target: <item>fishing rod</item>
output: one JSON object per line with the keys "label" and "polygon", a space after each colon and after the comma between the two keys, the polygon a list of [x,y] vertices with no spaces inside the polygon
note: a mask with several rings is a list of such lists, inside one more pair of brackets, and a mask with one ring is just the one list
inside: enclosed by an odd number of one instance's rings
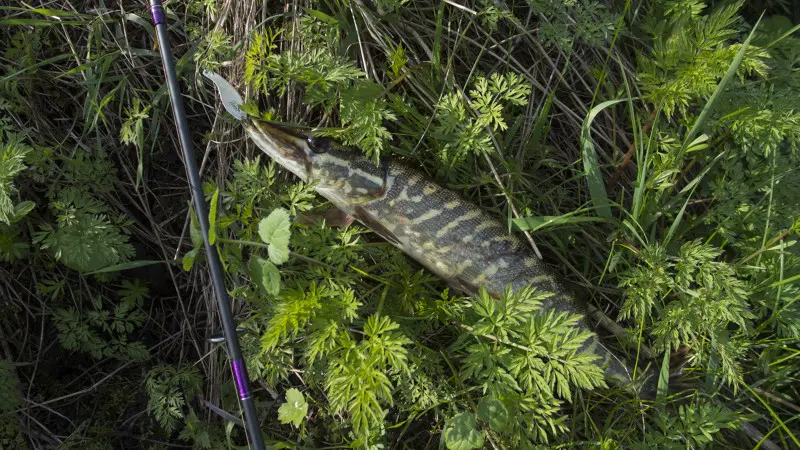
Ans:
{"label": "fishing rod", "polygon": [[169,44],[166,17],[161,0],[151,0],[151,8],[152,18],[156,29],[161,58],[167,82],[172,107],[190,186],[194,205],[202,234],[211,274],[213,287],[218,303],[223,329],[223,334],[231,362],[231,366],[238,396],[245,416],[245,429],[252,449],[257,450],[265,449],[254,401],[250,391],[249,380],[239,344],[237,329],[233,318],[225,285],[222,266],[216,248],[209,240],[209,226],[207,209],[204,198],[199,171],[194,157],[188,122],[183,105],[180,88]]}

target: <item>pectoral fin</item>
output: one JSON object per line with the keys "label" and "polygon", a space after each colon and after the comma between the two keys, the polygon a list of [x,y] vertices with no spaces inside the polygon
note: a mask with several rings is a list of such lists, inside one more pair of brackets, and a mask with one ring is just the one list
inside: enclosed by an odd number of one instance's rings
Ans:
{"label": "pectoral fin", "polygon": [[400,246],[402,245],[401,241],[388,229],[378,221],[376,217],[362,207],[358,205],[354,207],[354,218],[388,241],[395,245]]}
{"label": "pectoral fin", "polygon": [[297,216],[296,221],[297,223],[305,225],[310,225],[319,220],[324,220],[327,227],[345,227],[353,222],[354,218],[338,208],[332,208],[327,210],[302,214]]}
{"label": "pectoral fin", "polygon": [[478,290],[478,286],[474,285],[474,284],[459,277],[454,277],[447,280],[448,285],[453,289],[471,296],[477,294]]}
{"label": "pectoral fin", "polygon": [[[479,291],[479,286],[471,282],[460,277],[456,276],[447,280],[449,286],[454,289],[472,296],[476,295]],[[500,294],[492,292],[488,292],[487,289],[487,294],[492,298],[497,300],[501,298]]]}

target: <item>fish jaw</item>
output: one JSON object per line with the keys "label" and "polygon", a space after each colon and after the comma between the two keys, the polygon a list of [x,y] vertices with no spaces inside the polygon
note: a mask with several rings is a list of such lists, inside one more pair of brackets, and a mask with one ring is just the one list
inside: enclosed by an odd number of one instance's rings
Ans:
{"label": "fish jaw", "polygon": [[311,170],[311,151],[308,145],[308,138],[298,131],[256,120],[247,120],[245,128],[249,136],[263,152],[280,165],[291,172],[304,181],[308,181]]}
{"label": "fish jaw", "polygon": [[237,90],[223,77],[209,70],[204,70],[204,76],[215,84],[220,98],[225,109],[236,119],[242,122],[250,138],[271,158],[304,181],[308,180],[311,164],[311,150],[308,143],[309,136],[290,128],[268,123],[248,116],[241,108],[244,102]]}

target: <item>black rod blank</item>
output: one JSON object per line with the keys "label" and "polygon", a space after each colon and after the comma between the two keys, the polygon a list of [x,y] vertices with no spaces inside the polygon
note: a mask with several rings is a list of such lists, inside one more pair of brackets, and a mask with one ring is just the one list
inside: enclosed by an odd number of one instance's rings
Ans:
{"label": "black rod blank", "polygon": [[193,153],[192,143],[181,95],[180,88],[170,48],[165,14],[160,0],[151,0],[151,11],[156,30],[162,62],[169,90],[172,107],[192,194],[193,201],[203,238],[214,290],[218,302],[225,340],[229,353],[235,383],[245,417],[245,427],[252,450],[265,450],[255,406],[254,399],[251,395],[246,367],[242,356],[235,324],[230,307],[229,300],[225,286],[222,265],[215,247],[209,240],[209,226],[207,209],[204,198],[199,171]]}

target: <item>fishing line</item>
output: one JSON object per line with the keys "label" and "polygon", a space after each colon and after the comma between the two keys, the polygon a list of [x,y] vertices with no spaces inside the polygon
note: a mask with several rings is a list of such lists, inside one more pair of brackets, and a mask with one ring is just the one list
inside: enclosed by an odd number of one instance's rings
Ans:
{"label": "fishing line", "polygon": [[218,304],[223,328],[223,334],[230,358],[233,375],[241,406],[245,416],[245,429],[252,449],[257,450],[265,449],[254,401],[250,391],[249,382],[245,364],[241,353],[236,326],[231,311],[228,297],[224,282],[224,275],[221,263],[215,247],[209,240],[209,228],[208,213],[204,198],[198,166],[194,157],[188,121],[185,112],[169,44],[166,17],[161,0],[151,0],[151,13],[156,30],[160,53],[168,87],[171,103],[192,195],[193,202],[202,234],[212,280],[213,287]]}

